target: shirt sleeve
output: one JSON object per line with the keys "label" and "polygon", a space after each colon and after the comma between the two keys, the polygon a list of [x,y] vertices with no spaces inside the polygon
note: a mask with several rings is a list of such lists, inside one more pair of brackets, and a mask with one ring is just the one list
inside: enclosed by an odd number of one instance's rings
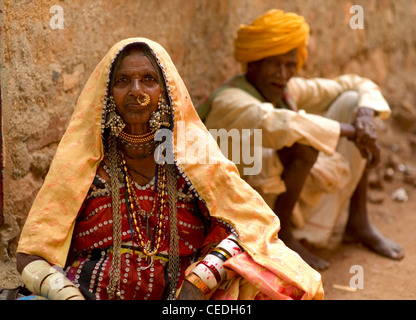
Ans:
{"label": "shirt sleeve", "polygon": [[346,74],[333,79],[316,78],[308,79],[297,77],[293,77],[288,84],[288,88],[291,95],[298,107],[312,113],[322,114],[327,111],[332,102],[343,92],[352,90],[357,92],[359,96],[359,101],[358,106],[372,108],[381,119],[385,119],[389,117],[391,113],[390,107],[381,92],[378,86],[372,81],[354,74]]}
{"label": "shirt sleeve", "polygon": [[267,103],[263,103],[253,97],[249,94],[237,88],[230,88],[222,91],[216,96],[212,102],[211,110],[205,122],[208,129],[214,128],[230,130],[235,128],[239,130],[246,129],[260,129],[262,133],[262,147],[275,149],[277,150],[285,147],[290,147],[295,143],[299,143],[310,146],[329,155],[333,154],[338,143],[340,132],[340,126],[338,122],[324,117],[304,112],[295,112],[291,110],[274,108],[273,104]]}

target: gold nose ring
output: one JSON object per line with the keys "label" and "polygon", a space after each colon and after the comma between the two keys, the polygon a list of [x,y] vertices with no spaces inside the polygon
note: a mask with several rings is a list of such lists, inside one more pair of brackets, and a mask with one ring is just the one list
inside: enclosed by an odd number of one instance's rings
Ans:
{"label": "gold nose ring", "polygon": [[150,96],[146,93],[139,95],[136,100],[137,100],[137,101],[140,105],[144,107],[147,106],[150,102]]}

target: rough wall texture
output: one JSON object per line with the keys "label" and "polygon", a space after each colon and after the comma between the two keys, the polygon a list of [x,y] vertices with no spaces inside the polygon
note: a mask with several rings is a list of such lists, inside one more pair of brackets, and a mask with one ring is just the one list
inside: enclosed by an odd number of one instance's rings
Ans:
{"label": "rough wall texture", "polygon": [[[353,72],[372,79],[380,85],[394,112],[408,130],[414,131],[415,106],[416,58],[416,2],[411,0],[359,0],[355,1],[315,0],[141,0],[132,1],[124,0],[81,1],[62,0],[6,0],[0,1],[1,51],[1,81],[3,132],[4,223],[0,227],[0,269],[8,269],[7,278],[13,274],[13,259],[19,234],[33,200],[43,181],[58,143],[64,131],[78,96],[91,71],[114,43],[121,39],[134,36],[144,36],[160,42],[170,54],[185,82],[196,105],[216,87],[230,76],[241,70],[232,57],[234,32],[240,23],[249,23],[258,15],[271,8],[279,8],[304,15],[311,26],[310,54],[302,75],[332,77],[340,74]],[[351,5],[361,5],[364,10],[364,29],[353,30],[350,26]],[[53,15],[49,10],[54,4],[63,7],[64,29],[51,29],[50,22]],[[0,286],[3,279],[0,272]]]}

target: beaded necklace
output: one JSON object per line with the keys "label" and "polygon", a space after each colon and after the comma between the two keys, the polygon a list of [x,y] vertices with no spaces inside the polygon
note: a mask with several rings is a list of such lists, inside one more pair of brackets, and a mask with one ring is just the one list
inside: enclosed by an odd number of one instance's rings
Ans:
{"label": "beaded necklace", "polygon": [[153,131],[147,133],[142,135],[137,135],[129,134],[123,131],[121,131],[119,135],[120,138],[128,142],[133,143],[139,143],[148,142],[152,140],[154,140],[155,134],[155,132]]}
{"label": "beaded necklace", "polygon": [[[137,135],[129,134],[123,131],[119,133],[118,139],[121,143],[122,150],[126,155],[128,157],[132,159],[142,159],[146,158],[152,154],[153,154],[159,144],[154,141],[155,132],[149,132],[145,134],[141,135]],[[133,154],[129,152],[126,148],[134,150],[145,150],[151,148],[146,154]]]}
{"label": "beaded necklace", "polygon": [[[157,253],[161,246],[162,230],[166,229],[165,218],[165,199],[164,199],[166,188],[166,170],[164,165],[158,165],[157,176],[157,194],[154,200],[153,206],[150,212],[147,212],[140,207],[139,200],[133,186],[134,181],[129,174],[126,161],[125,162],[124,155],[122,161],[129,203],[126,206],[130,206],[132,219],[144,254],[150,257],[154,256]],[[153,245],[149,235],[148,231],[148,226],[147,221],[154,214],[157,202],[159,202],[157,221],[154,235],[156,236]],[[146,231],[144,232],[140,229],[142,220],[146,220]]]}

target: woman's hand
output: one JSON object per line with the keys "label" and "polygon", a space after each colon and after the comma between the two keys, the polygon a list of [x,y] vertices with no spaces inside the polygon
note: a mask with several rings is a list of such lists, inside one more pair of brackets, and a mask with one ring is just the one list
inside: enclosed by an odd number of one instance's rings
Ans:
{"label": "woman's hand", "polygon": [[178,300],[207,300],[207,297],[196,287],[188,281],[186,280],[185,279],[182,285],[181,290],[177,299]]}

